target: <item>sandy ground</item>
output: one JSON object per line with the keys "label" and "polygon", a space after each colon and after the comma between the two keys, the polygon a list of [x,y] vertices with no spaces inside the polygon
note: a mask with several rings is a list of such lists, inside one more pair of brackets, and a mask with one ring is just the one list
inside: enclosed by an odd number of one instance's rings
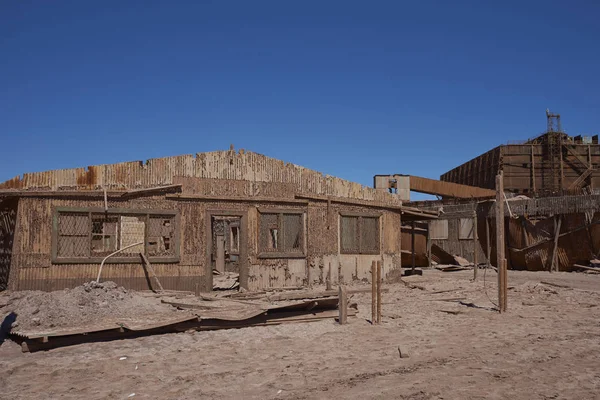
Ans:
{"label": "sandy ground", "polygon": [[[172,334],[102,343],[85,344],[24,355],[14,343],[6,342],[0,348],[0,397],[8,399],[102,399],[106,398],[187,399],[505,399],[600,399],[600,276],[582,274],[509,272],[509,312],[501,315],[491,310],[493,306],[484,291],[483,272],[474,283],[470,271],[448,273],[425,271],[424,276],[406,279],[426,289],[411,289],[400,283],[385,285],[391,290],[383,295],[383,323],[377,327],[370,324],[370,294],[358,294],[352,298],[359,303],[359,314],[343,327],[331,321],[208,332]],[[488,271],[486,278],[487,293],[493,300],[496,296],[495,273]],[[468,307],[457,302],[438,299],[461,298],[482,308]],[[541,280],[570,286],[564,288],[540,284]]]}

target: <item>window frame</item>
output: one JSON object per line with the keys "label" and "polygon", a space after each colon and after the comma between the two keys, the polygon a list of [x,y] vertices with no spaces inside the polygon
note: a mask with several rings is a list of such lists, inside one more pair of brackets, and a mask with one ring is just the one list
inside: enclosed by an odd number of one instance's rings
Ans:
{"label": "window frame", "polygon": [[[106,256],[94,256],[91,252],[91,246],[93,221],[92,214],[103,214],[123,216],[145,216],[144,239],[144,252],[149,261],[157,263],[176,263],[180,262],[180,213],[176,210],[166,210],[127,208],[111,208],[107,210],[99,207],[86,207],[82,208],[72,207],[54,207],[52,212],[51,251],[51,260],[52,264],[92,264],[101,263]],[[88,241],[90,244],[90,256],[74,257],[62,257],[58,256],[59,218],[60,213],[68,213],[87,214],[88,222]],[[147,253],[149,238],[148,233],[148,221],[151,216],[158,216],[172,217],[174,221],[173,234],[173,245],[174,254],[169,256],[149,256]],[[139,255],[135,254],[131,256],[122,257],[118,254],[107,259],[104,263],[121,264],[140,263]]]}
{"label": "window frame", "polygon": [[[299,259],[306,258],[307,250],[307,212],[303,209],[292,209],[270,208],[257,208],[258,213],[257,224],[257,257],[263,259],[285,258],[288,259]],[[285,231],[283,225],[283,215],[300,215],[302,219],[302,244],[300,252],[270,251],[264,251],[261,247],[260,239],[261,229],[261,214],[273,214],[277,215],[277,221],[279,233],[282,242],[284,239]]]}
{"label": "window frame", "polygon": [[[339,211],[339,222],[338,226],[339,238],[338,242],[339,244],[339,253],[347,255],[380,255],[382,252],[382,218],[383,213],[366,212]],[[345,250],[342,247],[342,234],[343,236],[342,227],[342,217],[358,217],[358,252]],[[378,248],[377,251],[366,251],[362,249],[362,232],[361,232],[363,224],[362,222],[363,218],[377,218],[378,236],[377,240],[378,244]]]}

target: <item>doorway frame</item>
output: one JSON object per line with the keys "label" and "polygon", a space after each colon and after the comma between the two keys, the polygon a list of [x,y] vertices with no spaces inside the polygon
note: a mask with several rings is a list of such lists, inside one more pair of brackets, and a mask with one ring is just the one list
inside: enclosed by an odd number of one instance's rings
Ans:
{"label": "doorway frame", "polygon": [[212,218],[215,216],[225,216],[240,217],[239,248],[239,266],[240,270],[239,275],[240,288],[248,290],[248,280],[249,270],[247,254],[248,254],[248,231],[247,227],[248,213],[247,209],[243,210],[223,209],[225,210],[210,209],[205,211],[205,237],[206,241],[205,246],[205,263],[206,261],[205,272],[208,277],[207,281],[212,292],[213,288],[213,275],[211,263],[212,247]]}

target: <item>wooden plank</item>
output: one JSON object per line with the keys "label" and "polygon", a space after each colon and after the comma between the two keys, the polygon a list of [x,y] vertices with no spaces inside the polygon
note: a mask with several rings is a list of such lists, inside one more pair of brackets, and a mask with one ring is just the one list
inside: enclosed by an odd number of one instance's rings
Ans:
{"label": "wooden plank", "polygon": [[[298,293],[277,293],[266,297],[270,301],[281,301],[292,300],[313,299],[329,297],[338,297],[338,290],[333,290],[329,291],[317,291]],[[359,288],[357,289],[347,289],[347,293],[350,294],[367,293],[371,291],[371,288]],[[386,292],[390,290],[388,288],[384,288],[381,292]],[[213,298],[213,300],[219,300],[219,298]]]}
{"label": "wooden plank", "polygon": [[139,253],[148,270],[149,271],[150,271],[154,278],[160,291],[162,292],[164,290],[162,285],[159,280],[154,270],[146,256],[142,253]]}
{"label": "wooden plank", "polygon": [[594,268],[580,265],[576,264],[574,264],[574,267],[581,269],[582,269],[595,272],[598,273],[600,273],[600,268]]}

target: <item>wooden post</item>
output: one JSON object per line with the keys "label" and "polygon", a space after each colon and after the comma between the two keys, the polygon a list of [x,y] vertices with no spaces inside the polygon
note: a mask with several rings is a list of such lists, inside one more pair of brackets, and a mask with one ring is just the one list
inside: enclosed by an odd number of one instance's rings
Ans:
{"label": "wooden post", "polygon": [[339,317],[338,323],[343,325],[347,323],[348,308],[347,295],[347,291],[345,286],[341,285],[339,287],[338,301]]}
{"label": "wooden post", "polygon": [[415,266],[415,221],[412,221],[411,224],[411,268],[414,272]]}
{"label": "wooden post", "polygon": [[474,273],[473,280],[477,280],[478,266],[477,254],[478,246],[478,242],[477,221],[477,213],[478,212],[474,211],[473,216],[473,247],[474,247],[473,251]]}
{"label": "wooden post", "polygon": [[503,294],[502,299],[503,297],[503,303],[502,307],[504,312],[508,311],[507,310],[507,292],[508,288],[507,281],[508,283],[507,270],[507,261],[505,258],[503,261],[503,284],[502,288]]}
{"label": "wooden post", "polygon": [[558,271],[557,254],[557,249],[561,226],[562,220],[559,216],[554,216],[554,238],[553,247],[550,259],[550,265],[549,272]]}
{"label": "wooden post", "polygon": [[498,304],[499,312],[504,312],[505,310],[504,288],[505,280],[505,252],[504,229],[504,199],[503,176],[502,170],[496,177],[496,201],[495,205],[496,217],[496,249],[498,276]]}
{"label": "wooden post", "polygon": [[376,319],[377,317],[377,305],[376,301],[377,291],[377,272],[376,261],[372,261],[371,273],[372,277],[372,317],[371,321],[373,325],[377,323]]}
{"label": "wooden post", "polygon": [[382,287],[381,289],[382,284],[381,261],[377,261],[377,323],[379,324],[381,323],[382,305],[382,301],[381,297],[382,295]]}
{"label": "wooden post", "polygon": [[427,246],[426,252],[427,250],[428,267],[430,268],[432,267],[431,248],[431,243],[430,232],[429,223],[427,223],[427,243],[426,248]]}
{"label": "wooden post", "polygon": [[491,218],[487,217],[485,223],[486,221],[486,247],[487,267],[491,267],[491,253],[490,232],[490,219]]}

